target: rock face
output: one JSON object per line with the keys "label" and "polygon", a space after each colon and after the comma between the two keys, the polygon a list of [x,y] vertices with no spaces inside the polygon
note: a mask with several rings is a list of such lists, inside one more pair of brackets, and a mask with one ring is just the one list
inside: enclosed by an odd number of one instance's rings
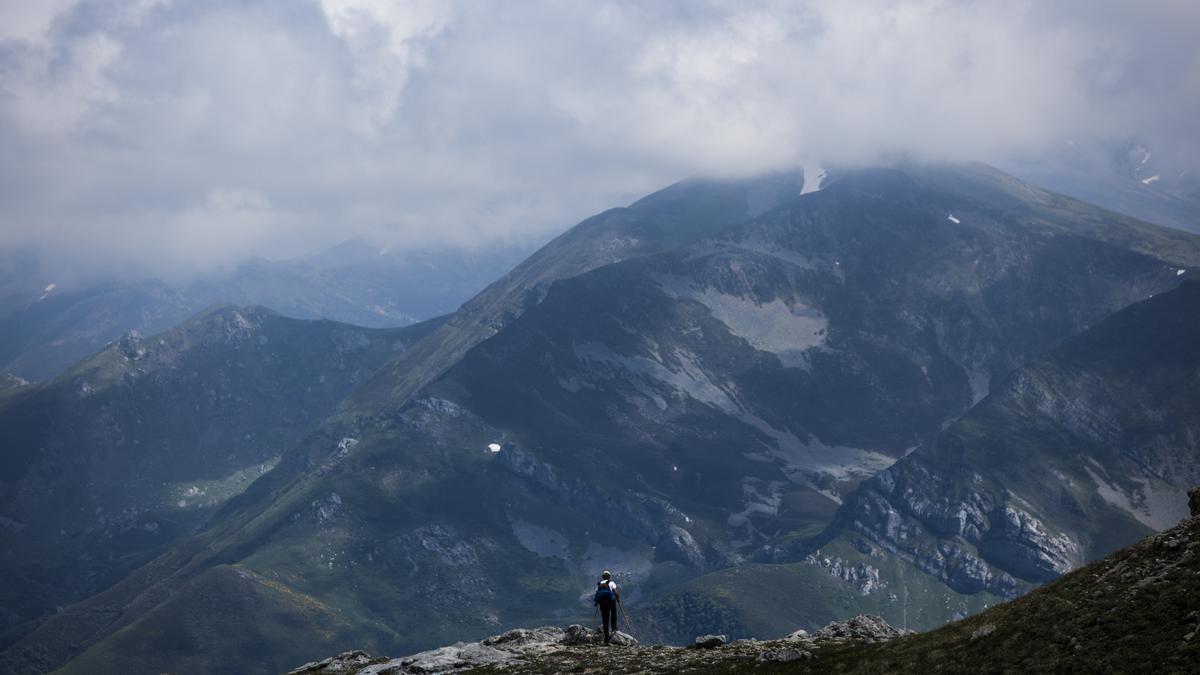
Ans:
{"label": "rock face", "polygon": [[1196,517],[1200,516],[1200,486],[1196,486],[1189,490],[1188,494],[1189,512],[1192,517]]}
{"label": "rock face", "polygon": [[[1121,544],[1174,524],[1185,515],[1185,490],[1200,478],[1200,391],[1190,384],[1200,371],[1200,282],[1184,282],[1180,287],[1127,308],[1068,341],[1042,359],[1014,372],[992,395],[930,441],[862,485],[841,510],[837,526],[844,540],[860,535],[962,593],[986,592],[1012,598],[1033,584],[1049,581]],[[1189,498],[1193,514],[1200,505],[1194,490]]]}
{"label": "rock face", "polygon": [[862,658],[848,652],[835,671],[849,673],[894,672],[898,673],[975,672],[982,669],[991,672],[1194,672],[1200,653],[1200,613],[1194,600],[1200,596],[1200,518],[1193,517],[1076,571],[1028,595],[940,629],[890,643]]}

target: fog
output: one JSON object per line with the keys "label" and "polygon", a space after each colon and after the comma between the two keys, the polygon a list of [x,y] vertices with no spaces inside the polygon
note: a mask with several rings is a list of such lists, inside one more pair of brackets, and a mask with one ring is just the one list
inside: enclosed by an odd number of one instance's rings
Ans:
{"label": "fog", "polygon": [[543,240],[580,219],[691,174],[737,175],[802,163],[869,163],[901,157],[981,160],[999,164],[1036,161],[1070,143],[1090,144],[1136,139],[1177,170],[1191,169],[1200,148],[1200,4],[1192,2],[545,2],[314,0],[1,1],[0,18],[0,247],[28,251],[49,267],[85,274],[184,276],[229,266],[251,255],[286,258],[357,236],[397,247],[477,246]]}

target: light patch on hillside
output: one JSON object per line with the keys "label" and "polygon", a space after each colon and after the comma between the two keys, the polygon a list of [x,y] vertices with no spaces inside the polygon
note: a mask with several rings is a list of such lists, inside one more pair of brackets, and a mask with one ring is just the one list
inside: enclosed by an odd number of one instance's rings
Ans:
{"label": "light patch on hillside", "polygon": [[164,500],[181,509],[200,507],[214,507],[241,493],[260,476],[268,472],[278,464],[280,457],[276,456],[261,463],[256,463],[236,470],[228,475],[221,478],[165,485]]}
{"label": "light patch on hillside", "polygon": [[801,269],[812,270],[818,269],[814,260],[794,250],[757,236],[752,236],[740,240],[735,243],[722,242],[720,251],[724,252],[730,249],[739,250],[766,256],[789,264]]}
{"label": "light patch on hillside", "polygon": [[782,503],[782,483],[772,481],[765,485],[765,490],[760,490],[761,480],[751,477],[745,477],[742,481],[743,495],[745,499],[745,507],[742,511],[730,514],[727,519],[727,524],[732,527],[739,527],[752,526],[749,519],[755,513],[771,516],[778,516],[780,507]]}
{"label": "light patch on hillside", "polygon": [[[1109,504],[1127,512],[1141,523],[1157,531],[1166,529],[1175,525],[1188,514],[1186,507],[1186,495],[1184,491],[1153,478],[1132,478],[1140,486],[1130,494],[1104,478],[1090,466],[1083,466],[1096,485],[1098,494]],[[1088,458],[1100,471],[1105,471],[1095,460]]]}
{"label": "light patch on hillside", "polygon": [[687,350],[677,348],[671,353],[672,359],[670,365],[659,356],[654,359],[643,356],[626,356],[615,352],[602,343],[591,342],[573,347],[576,357],[590,375],[606,379],[626,379],[638,393],[654,401],[660,410],[666,410],[668,403],[661,393],[664,388],[674,397],[688,397],[735,415],[740,412],[740,407],[729,392],[711,380],[700,365],[698,357]]}
{"label": "light patch on hillside", "polygon": [[[758,430],[772,440],[770,444],[763,443],[767,453],[745,453],[746,458],[770,461],[782,460],[784,473],[797,484],[812,485],[813,474],[825,475],[837,480],[845,480],[871,476],[891,466],[897,460],[885,454],[858,448],[826,445],[814,436],[807,444],[790,431],[776,429],[762,419],[747,412],[738,416],[742,421]],[[840,496],[822,489],[823,494],[840,503]]]}
{"label": "light patch on hillside", "polygon": [[691,299],[705,306],[715,318],[725,325],[733,335],[743,339],[757,350],[775,354],[785,367],[808,368],[808,361],[804,352],[824,344],[829,320],[816,309],[796,302],[790,305],[779,298],[763,303],[751,298],[724,293],[709,286],[700,291],[682,279],[664,277],[659,279],[659,287],[672,297]]}
{"label": "light patch on hillside", "polygon": [[570,560],[569,547],[569,540],[565,535],[555,530],[537,525],[523,520],[517,519],[512,522],[512,530],[518,541],[524,548],[541,557],[550,558],[557,558],[566,562]]}

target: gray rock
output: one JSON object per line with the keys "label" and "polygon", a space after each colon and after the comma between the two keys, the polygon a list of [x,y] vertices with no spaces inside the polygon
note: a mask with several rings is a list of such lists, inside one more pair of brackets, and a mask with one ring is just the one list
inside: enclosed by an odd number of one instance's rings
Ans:
{"label": "gray rock", "polygon": [[449,673],[487,666],[498,666],[520,660],[515,653],[478,643],[456,643],[456,644],[392,660],[385,663],[368,666],[359,672],[359,675],[396,675],[414,673]]}
{"label": "gray rock", "polygon": [[557,627],[542,627],[531,629],[518,628],[508,631],[500,635],[490,637],[482,641],[482,645],[508,650],[519,650],[523,648],[545,646],[563,643],[567,631]]}
{"label": "gray rock", "polygon": [[721,647],[727,643],[727,635],[714,635],[710,634],[696,637],[692,646],[698,649],[709,649]]}
{"label": "gray rock", "polygon": [[619,631],[611,635],[610,640],[610,644],[620,646],[634,646],[640,643],[632,635]]}
{"label": "gray rock", "polygon": [[573,646],[578,645],[589,644],[595,641],[594,631],[579,624],[572,624],[566,628],[560,642],[564,645],[568,645]]}
{"label": "gray rock", "polygon": [[782,663],[810,659],[814,658],[813,654],[806,650],[794,648],[784,648],[786,649],[773,650],[762,653],[758,658],[758,662],[763,663]]}
{"label": "gray rock", "polygon": [[1200,516],[1200,485],[1192,488],[1188,491],[1188,500],[1190,515],[1194,517]]}
{"label": "gray rock", "polygon": [[817,640],[848,639],[856,639],[872,641],[884,641],[904,636],[912,632],[893,627],[880,617],[872,615],[859,615],[846,621],[838,622],[832,622],[815,633],[812,637]]}
{"label": "gray rock", "polygon": [[364,651],[356,650],[346,652],[318,661],[308,663],[288,672],[287,675],[300,675],[344,673],[352,673],[371,663],[374,659]]}
{"label": "gray rock", "polygon": [[798,629],[785,637],[784,639],[789,640],[795,640],[806,639],[809,637],[809,633],[805,630],[801,629]]}
{"label": "gray rock", "polygon": [[973,631],[970,640],[973,641],[989,636],[995,631],[996,627],[994,624],[984,624]]}

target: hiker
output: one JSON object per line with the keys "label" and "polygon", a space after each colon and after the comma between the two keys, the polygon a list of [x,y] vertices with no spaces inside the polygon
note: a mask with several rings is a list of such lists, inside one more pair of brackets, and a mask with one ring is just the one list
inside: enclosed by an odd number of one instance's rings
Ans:
{"label": "hiker", "polygon": [[618,632],[617,619],[618,607],[620,600],[618,585],[612,579],[610,571],[604,571],[598,584],[594,599],[594,604],[599,607],[603,625],[604,637],[604,643],[609,645],[611,634]]}

